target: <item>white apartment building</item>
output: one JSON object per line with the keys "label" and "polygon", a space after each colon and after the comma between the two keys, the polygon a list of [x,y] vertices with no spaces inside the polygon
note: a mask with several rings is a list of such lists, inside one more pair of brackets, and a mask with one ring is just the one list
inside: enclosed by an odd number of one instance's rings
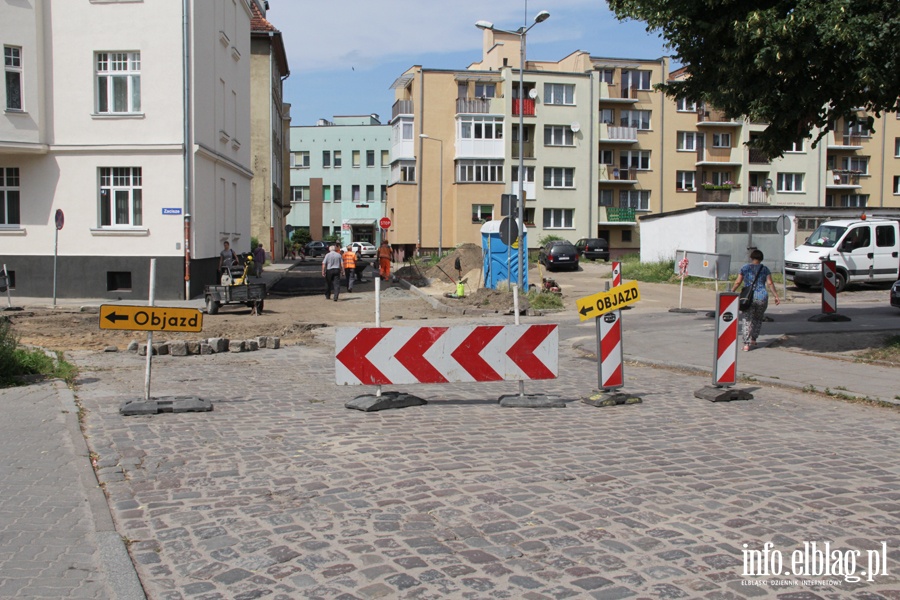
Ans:
{"label": "white apartment building", "polygon": [[[250,250],[250,3],[259,0],[184,0],[60,2],[27,0],[0,4],[0,43],[4,53],[5,85],[0,93],[0,197],[4,214],[0,220],[0,255],[14,279],[16,296],[48,297],[52,294],[55,241],[58,237],[57,296],[144,300],[148,297],[150,258],[157,261],[156,298],[165,299],[186,298],[202,293],[204,283],[213,283],[221,244],[227,240],[238,252]],[[64,214],[63,228],[56,231],[57,212]]]}

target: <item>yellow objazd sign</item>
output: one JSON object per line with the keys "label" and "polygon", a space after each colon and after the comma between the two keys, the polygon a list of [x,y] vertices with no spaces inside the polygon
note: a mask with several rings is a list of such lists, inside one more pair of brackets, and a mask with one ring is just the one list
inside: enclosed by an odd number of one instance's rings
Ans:
{"label": "yellow objazd sign", "polygon": [[633,281],[614,288],[607,292],[603,292],[576,300],[576,304],[581,321],[600,316],[607,312],[620,309],[625,306],[632,304],[640,300],[637,282]]}
{"label": "yellow objazd sign", "polygon": [[191,308],[131,306],[121,305],[100,305],[100,329],[159,331],[186,332],[200,332],[202,328],[202,313],[197,309]]}

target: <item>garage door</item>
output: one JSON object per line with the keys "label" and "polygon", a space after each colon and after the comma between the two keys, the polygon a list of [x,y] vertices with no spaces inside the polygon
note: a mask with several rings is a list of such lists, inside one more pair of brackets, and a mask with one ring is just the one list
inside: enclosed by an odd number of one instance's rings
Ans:
{"label": "garage door", "polygon": [[783,236],[776,231],[777,218],[718,218],[716,229],[716,254],[728,254],[732,257],[731,264],[731,273],[736,274],[749,260],[749,252],[754,248],[760,249],[765,257],[764,261],[771,271],[778,272],[782,270],[783,256]]}

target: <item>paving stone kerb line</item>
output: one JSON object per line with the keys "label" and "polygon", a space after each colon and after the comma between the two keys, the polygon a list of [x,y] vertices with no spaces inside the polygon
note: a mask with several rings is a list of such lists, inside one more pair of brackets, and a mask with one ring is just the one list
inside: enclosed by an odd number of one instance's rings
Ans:
{"label": "paving stone kerb line", "polygon": [[[900,448],[898,411],[761,386],[752,401],[715,404],[691,397],[708,379],[642,367],[629,368],[629,389],[644,397],[644,404],[598,409],[575,401],[553,411],[499,408],[495,398],[515,391],[515,383],[404,386],[404,390],[430,400],[427,406],[371,413],[348,410],[342,405],[358,390],[333,385],[333,357],[327,346],[291,346],[278,352],[253,354],[246,375],[221,381],[229,356],[161,357],[158,364],[167,373],[160,394],[193,393],[215,402],[215,412],[122,418],[117,411],[119,397],[141,385],[142,363],[131,354],[76,353],[74,359],[82,370],[76,393],[86,409],[85,433],[100,462],[100,471],[119,532],[133,541],[130,550],[150,599],[203,597],[244,598],[749,598],[804,593],[803,598],[900,597]],[[843,550],[872,549],[885,540],[889,546],[889,574],[874,581],[810,586],[744,585],[770,579],[742,576],[742,544],[758,550],[767,541],[789,556],[806,541],[826,541]],[[559,352],[566,376],[528,386],[566,398],[577,398],[595,387],[597,365],[566,343]]]}

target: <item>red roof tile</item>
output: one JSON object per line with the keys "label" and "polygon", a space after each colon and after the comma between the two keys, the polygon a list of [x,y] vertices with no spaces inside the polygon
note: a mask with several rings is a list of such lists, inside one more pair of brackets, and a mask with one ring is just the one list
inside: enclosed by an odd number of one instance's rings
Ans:
{"label": "red roof tile", "polygon": [[258,32],[277,32],[278,30],[269,22],[264,18],[257,5],[255,2],[251,2],[252,17],[251,20],[251,31]]}

